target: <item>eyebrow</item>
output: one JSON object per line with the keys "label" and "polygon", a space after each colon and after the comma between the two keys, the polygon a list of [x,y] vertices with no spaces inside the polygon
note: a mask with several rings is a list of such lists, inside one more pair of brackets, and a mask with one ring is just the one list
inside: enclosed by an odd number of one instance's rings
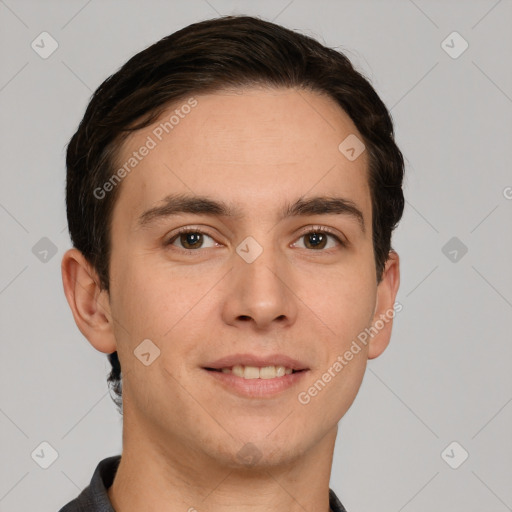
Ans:
{"label": "eyebrow", "polygon": [[[172,194],[164,198],[162,205],[148,209],[142,213],[138,219],[139,227],[145,227],[157,220],[184,213],[189,214],[215,216],[229,218],[243,218],[245,214],[237,207],[229,205],[223,201],[215,200],[205,196],[191,196],[183,194]],[[294,217],[317,215],[342,215],[350,217],[357,221],[363,233],[365,233],[365,225],[363,213],[353,201],[340,197],[319,196],[306,199],[300,198],[293,203],[287,203],[280,213],[280,220],[287,218]]]}

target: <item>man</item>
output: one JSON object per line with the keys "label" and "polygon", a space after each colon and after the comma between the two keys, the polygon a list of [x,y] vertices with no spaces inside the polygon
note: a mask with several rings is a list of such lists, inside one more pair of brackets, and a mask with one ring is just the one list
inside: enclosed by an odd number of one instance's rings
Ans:
{"label": "man", "polygon": [[89,486],[61,511],[275,511],[345,511],[329,485],[337,425],[357,395],[368,360],[379,356],[389,343],[399,284],[399,257],[391,247],[391,234],[403,214],[403,158],[394,141],[390,116],[374,90],[342,54],[296,32],[256,18],[235,15],[197,23],[172,34],[133,57],[97,89],[67,150],[67,203],[69,228],[74,247],[63,256],[62,271],[65,293],[79,329],[96,349],[109,355],[113,368],[109,380],[118,395],[123,418],[123,455],[101,460]]}

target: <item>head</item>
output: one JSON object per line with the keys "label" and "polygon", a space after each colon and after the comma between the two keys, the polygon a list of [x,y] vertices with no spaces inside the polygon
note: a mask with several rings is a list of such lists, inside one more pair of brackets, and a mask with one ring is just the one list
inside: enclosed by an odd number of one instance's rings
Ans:
{"label": "head", "polygon": [[[398,257],[391,247],[391,236],[403,213],[403,157],[394,140],[391,116],[372,87],[343,54],[301,34],[255,17],[233,16],[196,23],[166,37],[134,56],[96,90],[67,149],[67,216],[73,247],[63,258],[63,284],[78,327],[96,349],[108,354],[113,367],[109,379],[122,412],[121,394],[150,426],[184,440],[201,439],[210,456],[220,451],[228,458],[232,447],[222,431],[210,434],[218,425],[196,402],[211,404],[220,417],[233,416],[227,428],[236,440],[253,440],[270,454],[275,446],[302,451],[332,428],[349,408],[359,388],[368,358],[377,357],[389,343],[392,322],[389,318],[335,377],[305,404],[285,392],[278,400],[248,400],[217,389],[205,367],[218,357],[244,353],[281,353],[298,360],[305,368],[302,392],[325,374],[360,334],[393,307],[399,282]],[[264,441],[260,434],[271,430],[286,404],[297,408],[286,427]],[[143,339],[160,355],[148,366],[135,355]],[[347,158],[345,139],[356,144],[356,158]],[[303,420],[313,413],[319,420],[304,433]],[[184,226],[190,233],[177,233]],[[196,412],[202,419],[190,420]]]}

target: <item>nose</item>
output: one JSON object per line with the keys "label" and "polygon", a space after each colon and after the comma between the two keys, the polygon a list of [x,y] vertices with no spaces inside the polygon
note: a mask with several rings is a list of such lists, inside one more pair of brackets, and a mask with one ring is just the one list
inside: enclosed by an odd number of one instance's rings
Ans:
{"label": "nose", "polygon": [[237,253],[233,255],[234,266],[228,278],[228,285],[223,311],[224,321],[230,325],[236,325],[261,330],[266,330],[276,325],[282,328],[290,326],[296,320],[298,298],[294,291],[293,274],[284,256],[269,248],[265,248],[261,254],[250,263]]}

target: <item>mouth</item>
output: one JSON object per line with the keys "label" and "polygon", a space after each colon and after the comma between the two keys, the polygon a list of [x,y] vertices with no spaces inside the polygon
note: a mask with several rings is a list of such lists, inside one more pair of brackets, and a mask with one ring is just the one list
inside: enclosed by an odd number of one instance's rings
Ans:
{"label": "mouth", "polygon": [[207,364],[201,368],[215,380],[211,381],[219,384],[224,389],[239,396],[253,398],[261,398],[272,397],[294,386],[303,379],[310,369],[300,362],[287,356],[279,355],[264,357],[246,354],[229,356]]}
{"label": "mouth", "polygon": [[276,366],[273,365],[260,367],[247,365],[235,365],[231,367],[213,368],[204,367],[204,369],[209,371],[218,372],[225,374],[232,374],[236,376],[247,380],[260,379],[266,380],[268,379],[281,378],[285,376],[306,371],[306,369],[297,370],[280,365]]}

